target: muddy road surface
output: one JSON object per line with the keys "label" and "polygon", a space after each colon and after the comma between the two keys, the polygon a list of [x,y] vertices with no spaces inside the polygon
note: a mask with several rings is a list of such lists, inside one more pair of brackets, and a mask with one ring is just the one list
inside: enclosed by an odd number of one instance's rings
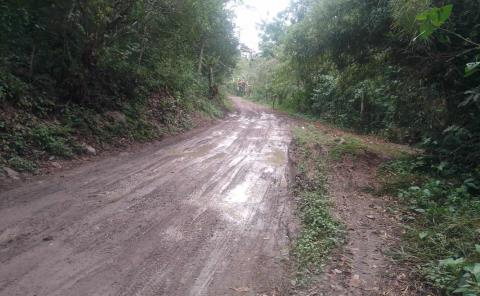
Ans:
{"label": "muddy road surface", "polygon": [[136,151],[126,152],[65,172],[61,175],[40,178],[0,194],[0,295],[9,296],[118,295],[283,295],[286,275],[284,266],[288,256],[289,230],[292,226],[292,203],[287,190],[288,170],[287,151],[290,140],[290,121],[261,107],[238,98],[233,98],[237,111],[212,127],[195,132],[187,139],[178,139],[170,143],[156,143]]}

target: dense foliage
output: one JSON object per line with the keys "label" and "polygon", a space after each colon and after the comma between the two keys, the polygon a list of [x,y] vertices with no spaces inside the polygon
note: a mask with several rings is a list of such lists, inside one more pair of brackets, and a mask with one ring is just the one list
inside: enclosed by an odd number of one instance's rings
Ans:
{"label": "dense foliage", "polygon": [[[409,163],[409,169],[405,176],[419,175],[423,178],[409,178],[395,189],[401,190],[400,198],[412,207],[413,231],[408,232],[408,244],[409,259],[420,266],[425,279],[433,286],[449,293],[477,294],[480,274],[475,242],[480,241],[478,200],[480,191],[480,81],[480,1],[472,0],[296,0],[272,22],[264,24],[260,55],[247,62],[250,67],[247,79],[253,82],[252,98],[278,104],[283,109],[309,115],[361,133],[374,133],[398,142],[421,144],[426,153],[418,160]],[[399,172],[392,168],[393,176],[398,176]],[[457,259],[457,264],[445,264]]]}
{"label": "dense foliage", "polygon": [[[189,111],[214,108],[206,98],[218,98],[218,85],[222,83],[236,63],[238,52],[230,11],[226,7],[228,0],[114,0],[76,1],[54,0],[43,1],[25,0],[0,0],[0,7],[0,123],[0,151],[6,159],[18,153],[21,157],[28,156],[32,146],[41,151],[53,150],[52,145],[63,146],[75,140],[79,134],[93,134],[98,138],[119,137],[149,138],[156,128],[149,125],[152,118],[166,126],[173,124],[184,124]],[[39,132],[45,139],[38,143]],[[68,145],[67,150],[75,149],[74,145]],[[117,111],[112,115],[104,114],[109,111]]]}
{"label": "dense foliage", "polygon": [[165,87],[177,91],[184,91],[193,84],[201,87],[204,80],[210,77],[210,68],[219,82],[234,63],[237,49],[229,14],[224,8],[224,1],[215,0],[205,1],[134,0],[124,1],[107,0],[89,1],[2,1],[0,14],[2,85],[0,100],[22,100],[26,92],[33,90],[36,96],[49,95],[96,106],[110,105]]}
{"label": "dense foliage", "polygon": [[[479,164],[479,125],[478,107],[480,76],[476,73],[480,51],[479,44],[474,41],[480,39],[479,1],[453,1],[453,11],[433,26],[420,15],[431,7],[440,6],[448,2],[420,0],[356,1],[351,0],[333,1],[326,0],[314,1],[303,0],[294,2],[289,10],[279,15],[275,21],[264,25],[264,31],[261,56],[253,65],[258,68],[255,78],[249,78],[258,82],[254,87],[256,97],[276,98],[283,106],[319,116],[336,124],[363,132],[375,132],[397,141],[417,142],[430,137],[432,143],[437,142],[439,147],[434,147],[436,156],[468,162],[472,169]],[[472,70],[465,75],[466,63]]]}

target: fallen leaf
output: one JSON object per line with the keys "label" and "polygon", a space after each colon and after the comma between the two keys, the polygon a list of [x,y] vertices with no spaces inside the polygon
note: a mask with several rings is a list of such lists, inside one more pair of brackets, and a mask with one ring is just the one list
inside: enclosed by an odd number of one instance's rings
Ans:
{"label": "fallen leaf", "polygon": [[237,292],[246,293],[244,292],[248,292],[251,290],[247,287],[239,287],[237,288],[230,288],[233,290]]}

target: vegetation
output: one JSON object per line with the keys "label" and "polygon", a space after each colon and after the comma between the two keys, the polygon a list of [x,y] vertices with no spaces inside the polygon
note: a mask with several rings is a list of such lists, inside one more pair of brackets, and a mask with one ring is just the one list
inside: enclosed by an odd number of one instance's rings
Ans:
{"label": "vegetation", "polygon": [[[393,141],[418,145],[425,151],[421,156],[394,161],[384,167],[383,193],[396,194],[401,201],[406,230],[399,258],[415,266],[417,272],[432,288],[444,294],[479,295],[480,291],[480,16],[480,2],[475,0],[294,0],[288,9],[278,15],[272,22],[263,24],[261,53],[241,60],[236,76],[252,85],[245,93],[256,99],[288,111],[323,120],[356,132],[379,135]],[[0,5],[0,163],[19,171],[36,172],[40,160],[73,157],[88,150],[88,143],[101,147],[114,143],[120,144],[130,141],[144,141],[193,126],[198,113],[213,117],[221,116],[224,104],[219,88],[229,77],[240,53],[226,0],[122,0],[66,1],[2,0]],[[325,160],[314,150],[315,144],[328,145],[330,160],[340,159],[345,154],[357,155],[371,149],[355,138],[347,137],[327,142],[310,131],[297,130],[295,136],[299,154],[299,177],[296,189],[304,229],[294,252],[306,272],[313,272],[337,243],[341,232],[338,224],[330,215],[324,177]]]}
{"label": "vegetation", "polygon": [[37,161],[51,155],[68,158],[82,151],[81,142],[86,141],[100,145],[122,139],[147,140],[175,130],[191,127],[193,123],[191,115],[198,111],[213,116],[219,116],[223,105],[218,88],[228,76],[238,57],[237,41],[234,35],[231,14],[223,0],[196,1],[145,0],[49,1],[8,1],[0,1],[0,109],[0,162],[22,170],[32,170],[35,166],[26,164],[23,160]]}
{"label": "vegetation", "polygon": [[480,218],[480,202],[477,195],[471,193],[470,186],[476,186],[473,179],[467,179],[462,182],[458,179],[446,178],[441,174],[442,166],[426,170],[424,159],[420,157],[415,159],[403,159],[391,162],[384,167],[380,175],[383,175],[383,190],[389,193],[398,193],[399,198],[402,202],[402,218],[406,224],[403,244],[396,254],[396,258],[410,263],[415,266],[415,272],[420,275],[436,290],[447,294],[476,295],[480,294],[480,249],[479,240]]}
{"label": "vegetation", "polygon": [[[441,293],[448,294],[477,295],[480,277],[479,250],[480,146],[480,29],[480,2],[471,0],[384,0],[380,1],[362,0],[296,0],[270,23],[264,23],[260,55],[243,61],[242,75],[253,84],[250,97],[293,113],[301,113],[359,133],[375,134],[396,142],[417,145],[425,152],[419,159],[415,157],[393,163],[384,169],[390,177],[384,181],[384,191],[398,196],[403,203],[407,229],[402,250],[402,258],[414,266],[427,284]],[[363,149],[359,142],[343,139],[346,144],[337,149],[337,154],[357,152]]]}
{"label": "vegetation", "polygon": [[[462,1],[442,9],[434,7],[441,4],[422,0],[360,1],[306,1],[295,2],[273,22],[264,25],[262,52],[251,64],[255,69],[249,79],[255,82],[252,97],[259,99],[276,100],[282,108],[315,115],[343,127],[366,133],[376,133],[399,142],[417,143],[430,137],[431,151],[436,158],[479,159],[473,151],[478,147],[478,137],[473,136],[478,126],[477,105],[480,76],[476,73],[478,64],[475,60],[480,50],[474,41],[478,36],[478,1]],[[455,139],[468,142],[467,146],[456,147]],[[443,18],[433,20],[440,13]],[[472,167],[479,165],[474,161]]]}
{"label": "vegetation", "polygon": [[313,128],[303,129],[297,128],[294,132],[294,137],[295,143],[294,148],[296,156],[296,166],[298,170],[294,189],[294,193],[298,200],[298,209],[302,224],[302,231],[298,239],[293,252],[299,263],[299,275],[297,278],[297,284],[301,285],[308,281],[310,275],[318,273],[333,249],[342,241],[342,232],[341,225],[331,215],[330,210],[331,206],[326,187],[326,176],[325,171],[327,164],[325,158],[317,148],[319,144],[324,144],[326,140]]}

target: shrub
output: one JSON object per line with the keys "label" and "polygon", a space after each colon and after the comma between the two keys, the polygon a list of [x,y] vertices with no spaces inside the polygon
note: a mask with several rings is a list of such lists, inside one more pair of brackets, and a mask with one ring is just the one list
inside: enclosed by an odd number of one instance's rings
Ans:
{"label": "shrub", "polygon": [[55,155],[69,158],[69,157],[73,156],[72,148],[68,146],[67,141],[63,136],[68,136],[66,129],[52,127],[42,124],[31,130],[31,135],[32,139],[37,146],[38,147],[50,153]]}
{"label": "shrub", "polygon": [[37,166],[33,162],[23,158],[16,156],[14,157],[13,157],[8,160],[8,164],[14,169],[18,171],[33,172],[37,171]]}

